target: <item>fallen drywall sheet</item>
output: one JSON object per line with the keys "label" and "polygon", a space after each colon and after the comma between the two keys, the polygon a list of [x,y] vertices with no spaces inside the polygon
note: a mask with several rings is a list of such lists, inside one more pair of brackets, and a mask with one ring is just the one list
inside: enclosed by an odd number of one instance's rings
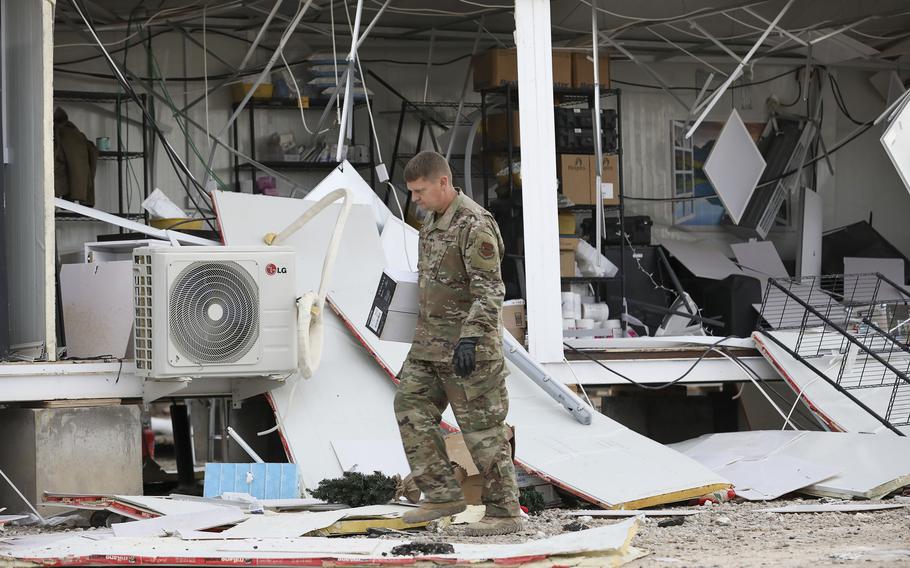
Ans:
{"label": "fallen drywall sheet", "polygon": [[[772,339],[776,339],[794,351],[799,337],[799,332],[774,331],[767,334],[759,332],[752,333],[755,343],[761,353],[795,392],[802,395],[810,410],[818,416],[834,431],[894,435],[890,429],[803,363],[797,360]],[[891,394],[891,388],[864,388],[849,391],[853,396],[881,416],[885,415]],[[832,381],[836,380],[841,361],[841,356],[827,356],[805,360]],[[910,436],[910,426],[902,426],[897,429]]]}
{"label": "fallen drywall sheet", "polygon": [[70,566],[99,564],[112,565],[138,565],[147,564],[233,566],[240,564],[253,565],[302,565],[307,558],[306,566],[346,562],[362,565],[412,564],[421,561],[437,561],[445,564],[490,561],[509,564],[545,559],[549,557],[604,556],[604,562],[600,566],[620,565],[622,560],[629,561],[630,542],[637,529],[637,517],[611,525],[515,544],[467,544],[453,543],[455,553],[420,557],[395,557],[390,554],[392,549],[409,541],[354,538],[309,537],[284,539],[275,538],[235,541],[186,541],[175,538],[111,538],[93,539],[83,535],[59,539],[32,539],[20,541],[14,537],[0,544],[0,558],[14,561]]}
{"label": "fallen drywall sheet", "polygon": [[115,261],[86,264],[63,264],[60,269],[60,290],[67,342],[67,357],[89,359],[106,356],[117,358],[132,358],[131,340],[134,320],[133,307],[133,261]]}
{"label": "fallen drywall sheet", "polygon": [[818,467],[838,471],[836,475],[801,489],[802,493],[827,497],[876,499],[910,483],[910,439],[903,437],[833,432],[779,431],[751,431],[708,435],[672,445],[678,450],[709,467],[718,470],[731,463],[759,460],[771,456],[781,456],[802,460]]}
{"label": "fallen drywall sheet", "polygon": [[172,515],[198,513],[210,511],[214,508],[228,508],[235,509],[230,505],[219,505],[209,502],[193,501],[150,496],[128,496],[119,495],[114,496],[117,501],[156,513],[160,515]]}
{"label": "fallen drywall sheet", "polygon": [[235,524],[244,521],[247,517],[241,509],[234,507],[223,507],[215,506],[207,510],[196,512],[160,516],[156,518],[120,523],[114,523],[111,527],[115,536],[124,537],[165,536],[181,531],[202,531],[216,527]]}
{"label": "fallen drywall sheet", "polygon": [[[337,317],[328,317],[322,365],[310,381],[298,381],[294,401],[290,401],[293,384],[272,392],[288,448],[301,470],[308,487],[326,477],[338,477],[342,473],[331,447],[331,440],[362,439],[364,430],[380,441],[399,438],[392,410],[394,387],[392,380],[408,354],[409,344],[378,340],[365,326],[378,281],[385,263],[378,233],[363,205],[352,208],[329,287],[329,301],[352,334],[344,334]],[[617,507],[635,508],[688,499],[727,486],[727,481],[693,461],[596,413],[593,425],[583,426],[510,363],[510,411],[508,419],[522,438],[516,448],[516,460],[529,471],[592,502],[608,508]],[[214,192],[214,202],[227,246],[259,243],[266,232],[282,230],[311,205],[303,200]],[[334,205],[284,243],[298,250],[298,291],[303,292],[317,287],[323,257],[338,208]],[[319,423],[310,413],[328,418],[328,423]],[[368,364],[368,352],[378,363]],[[448,424],[456,424],[449,413]],[[367,350],[355,344],[360,340]]]}
{"label": "fallen drywall sheet", "polygon": [[387,268],[398,270],[416,272],[418,268],[416,255],[403,255],[402,250],[417,250],[418,240],[418,233],[410,227],[405,225],[399,218],[390,216],[382,230],[381,237],[382,246],[386,256]]}
{"label": "fallen drywall sheet", "polygon": [[401,505],[376,505],[330,511],[314,512],[262,514],[245,515],[245,520],[237,525],[219,533],[197,532],[190,530],[180,531],[180,537],[186,540],[211,540],[265,538],[297,538],[330,526],[344,519],[398,518],[412,507]]}
{"label": "fallen drywall sheet", "polygon": [[374,440],[353,440],[333,439],[331,443],[339,463],[343,471],[350,472],[354,471],[369,474],[378,471],[391,475],[397,474],[404,478],[411,472],[402,448],[400,439],[378,441]]}
{"label": "fallen drywall sheet", "polygon": [[346,160],[340,164],[304,197],[305,201],[316,202],[334,190],[340,188],[349,189],[353,195],[353,203],[369,206],[375,220],[378,231],[382,231],[390,215],[390,211],[350,163]]}
{"label": "fallen drywall sheet", "polygon": [[698,277],[721,280],[731,275],[742,275],[743,273],[738,267],[713,244],[705,241],[685,241],[665,239],[660,243],[691,272]]}
{"label": "fallen drywall sheet", "polygon": [[836,512],[852,513],[853,512],[865,512],[897,509],[907,507],[903,504],[889,504],[885,503],[871,504],[858,504],[848,503],[845,504],[798,505],[763,509],[756,511],[758,513],[813,513]]}
{"label": "fallen drywall sheet", "polygon": [[748,242],[731,244],[732,249],[743,272],[760,280],[764,287],[768,278],[787,278],[789,275],[772,241],[750,241]]}
{"label": "fallen drywall sheet", "polygon": [[737,496],[752,501],[762,501],[773,500],[834,476],[840,470],[824,465],[819,465],[786,455],[775,455],[771,454],[758,459],[743,459],[718,467],[711,467],[714,471],[733,483]]}

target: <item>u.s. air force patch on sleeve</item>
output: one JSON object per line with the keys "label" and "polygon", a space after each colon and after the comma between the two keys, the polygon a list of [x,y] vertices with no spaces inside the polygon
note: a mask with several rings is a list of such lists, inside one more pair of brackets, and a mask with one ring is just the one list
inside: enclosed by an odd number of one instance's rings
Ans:
{"label": "u.s. air force patch on sleeve", "polygon": [[481,270],[493,270],[499,265],[497,241],[494,236],[487,231],[483,231],[478,233],[475,238],[474,249],[470,262],[472,267]]}

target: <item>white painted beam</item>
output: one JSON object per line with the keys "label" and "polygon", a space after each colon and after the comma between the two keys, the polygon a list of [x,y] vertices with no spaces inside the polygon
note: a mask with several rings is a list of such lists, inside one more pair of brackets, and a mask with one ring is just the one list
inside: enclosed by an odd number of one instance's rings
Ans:
{"label": "white painted beam", "polygon": [[548,0],[520,0],[515,2],[515,12],[520,118],[523,208],[526,291],[528,309],[529,351],[532,357],[542,363],[561,361],[563,357],[559,267],[556,156],[553,100],[550,9]]}
{"label": "white painted beam", "polygon": [[[665,383],[683,375],[692,365],[696,358],[682,357],[676,359],[622,359],[601,361],[604,365],[640,383],[653,385]],[[598,385],[627,385],[632,384],[619,376],[588,360],[573,360],[570,364],[562,363],[549,363],[544,366],[545,370],[555,379],[567,384]],[[749,378],[742,369],[728,359],[720,358],[704,358],[679,384],[695,384],[741,382],[748,382]],[[780,377],[766,360],[759,356],[739,357],[743,363],[764,381],[781,381]]]}

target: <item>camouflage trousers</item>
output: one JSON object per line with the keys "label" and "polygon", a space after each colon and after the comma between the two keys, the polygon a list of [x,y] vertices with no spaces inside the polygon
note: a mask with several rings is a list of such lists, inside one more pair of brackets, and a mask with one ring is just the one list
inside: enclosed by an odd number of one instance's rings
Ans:
{"label": "camouflage trousers", "polygon": [[450,362],[421,361],[407,358],[399,375],[400,380],[394,403],[395,413],[406,455],[416,484],[429,502],[449,502],[463,499],[463,493],[456,479],[445,448],[440,422],[447,403],[451,405],[466,444],[476,466],[484,480],[482,498],[488,514],[494,516],[513,516],[519,514],[518,490],[505,419],[508,412],[508,395],[505,383],[507,373],[503,360],[478,361],[475,371],[467,377],[457,377]]}

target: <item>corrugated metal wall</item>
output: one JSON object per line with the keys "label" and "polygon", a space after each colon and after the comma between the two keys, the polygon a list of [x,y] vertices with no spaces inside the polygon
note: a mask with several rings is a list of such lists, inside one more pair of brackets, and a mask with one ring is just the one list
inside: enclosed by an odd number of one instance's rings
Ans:
{"label": "corrugated metal wall", "polygon": [[[44,342],[48,333],[47,319],[51,320],[50,330],[53,337],[53,302],[48,311],[48,287],[53,298],[53,274],[47,284],[47,264],[54,250],[47,251],[49,240],[45,222],[47,182],[53,171],[49,95],[50,81],[50,39],[53,4],[45,1],[27,0],[5,0],[7,129],[10,162],[2,168],[6,211],[7,278],[10,301],[10,341],[12,345]],[[52,354],[54,345],[49,345]]]}

